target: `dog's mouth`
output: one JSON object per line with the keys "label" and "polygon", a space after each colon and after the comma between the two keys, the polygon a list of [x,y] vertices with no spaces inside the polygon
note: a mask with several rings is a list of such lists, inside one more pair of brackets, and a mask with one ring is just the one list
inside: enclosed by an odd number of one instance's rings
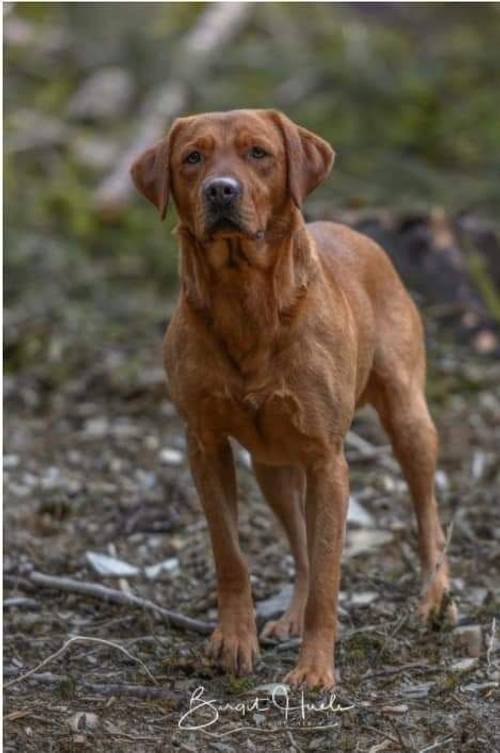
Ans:
{"label": "dog's mouth", "polygon": [[233,237],[237,236],[252,240],[256,240],[262,238],[263,232],[253,230],[247,226],[245,222],[238,216],[234,214],[219,214],[219,215],[206,218],[204,234],[207,241],[217,238]]}
{"label": "dog's mouth", "polygon": [[222,234],[243,234],[245,231],[243,224],[238,218],[231,216],[226,216],[222,215],[212,219],[208,224],[207,230],[209,235]]}

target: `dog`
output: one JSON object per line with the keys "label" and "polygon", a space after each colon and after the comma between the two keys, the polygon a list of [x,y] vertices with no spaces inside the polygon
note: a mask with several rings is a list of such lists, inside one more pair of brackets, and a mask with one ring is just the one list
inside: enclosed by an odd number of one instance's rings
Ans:
{"label": "dog", "polygon": [[369,402],[376,409],[410,488],[418,524],[418,546],[424,580],[419,612],[425,620],[444,611],[454,621],[455,608],[450,598],[445,540],[439,519],[434,487],[438,438],[424,397],[425,353],[421,319],[386,253],[373,240],[342,225],[329,222],[305,223],[301,210],[305,198],[328,176],[335,153],[327,142],[276,110],[236,110],[177,118],[164,140],[143,152],[130,170],[135,187],[165,216],[170,196],[176,204],[178,219],[176,232],[180,249],[180,295],[165,336],[164,355],[170,395],[185,423],[190,469],[208,522],[217,576],[218,624],[209,641],[208,652],[233,674],[249,673],[259,652],[249,574],[238,540],[235,472],[230,437],[248,450],[260,489],[286,531],[295,561],[296,578],[290,605],[281,618],[266,625],[262,635],[282,639],[301,634],[302,640],[297,664],[284,680],[293,686],[333,688],[335,684],[334,651],[342,549],[345,536],[349,486],[343,442],[357,408]]}

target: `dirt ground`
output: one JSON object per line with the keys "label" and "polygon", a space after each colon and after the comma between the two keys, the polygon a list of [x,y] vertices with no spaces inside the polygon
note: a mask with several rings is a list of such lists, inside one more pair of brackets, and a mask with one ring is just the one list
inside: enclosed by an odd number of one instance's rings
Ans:
{"label": "dirt ground", "polygon": [[[455,344],[434,311],[424,311],[429,341],[431,407],[440,432],[442,447],[438,483],[442,517],[448,531],[453,588],[463,630],[423,628],[414,617],[419,589],[414,522],[406,488],[373,414],[364,411],[356,419],[348,449],[354,505],[343,567],[339,640],[336,653],[339,678],[337,702],[346,710],[291,711],[287,720],[282,708],[252,709],[251,699],[266,697],[295,662],[297,643],[263,645],[254,675],[244,679],[226,678],[203,657],[205,635],[173,627],[146,609],[109,603],[95,598],[41,587],[30,580],[33,571],[105,585],[138,595],[206,623],[216,618],[214,572],[206,527],[186,466],[182,428],[164,389],[160,358],[161,336],[172,301],[133,269],[103,259],[88,265],[68,261],[65,249],[51,248],[49,269],[44,249],[35,246],[30,251],[29,276],[12,277],[6,316],[5,442],[4,743],[6,753],[100,751],[317,751],[489,753],[500,750],[499,669],[495,632],[499,611],[500,521],[498,511],[500,424],[500,364]],[[279,528],[257,492],[243,452],[236,450],[241,496],[241,538],[251,564],[254,595],[258,604],[282,591],[292,576],[292,562]],[[214,719],[213,707],[181,719],[190,707],[191,694],[202,685],[208,698],[237,707],[218,710],[219,720],[203,729],[185,729]],[[128,563],[130,574],[103,576],[96,571],[92,552]],[[74,636],[80,636],[55,657],[42,664]],[[291,705],[300,704],[300,694],[291,694]],[[322,699],[312,694],[307,699],[317,705]],[[164,569],[144,570],[161,562]]]}

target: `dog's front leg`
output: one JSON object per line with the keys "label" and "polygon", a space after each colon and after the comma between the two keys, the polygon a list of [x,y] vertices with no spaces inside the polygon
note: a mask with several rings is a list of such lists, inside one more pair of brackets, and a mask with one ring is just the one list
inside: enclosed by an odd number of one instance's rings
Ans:
{"label": "dog's front leg", "polygon": [[211,437],[203,441],[188,431],[188,450],[192,474],[208,523],[214,555],[217,579],[219,623],[209,641],[208,652],[211,657],[221,662],[225,669],[235,674],[242,674],[252,671],[253,658],[258,654],[258,644],[248,570],[240,548],[237,527],[237,495],[234,463],[231,449],[227,438]]}
{"label": "dog's front leg", "polygon": [[286,681],[295,686],[304,684],[308,687],[332,688],[335,684],[334,659],[337,613],[337,600],[340,581],[340,565],[345,533],[348,493],[348,473],[342,447],[338,447],[330,457],[312,463],[307,472],[306,518],[310,572],[309,590],[305,616],[303,640],[297,665],[286,677]]}

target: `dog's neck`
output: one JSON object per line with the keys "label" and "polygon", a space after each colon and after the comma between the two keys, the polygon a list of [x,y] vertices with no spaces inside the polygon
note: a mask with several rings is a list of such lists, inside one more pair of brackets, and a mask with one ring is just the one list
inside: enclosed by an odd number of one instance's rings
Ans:
{"label": "dog's neck", "polygon": [[278,224],[258,240],[235,237],[220,238],[206,245],[199,243],[187,228],[181,225],[177,230],[181,253],[181,270],[182,294],[185,304],[212,330],[235,367],[243,373],[257,372],[268,358],[284,329],[290,327],[316,273],[317,262],[316,253],[301,214],[297,210],[286,226]]}

